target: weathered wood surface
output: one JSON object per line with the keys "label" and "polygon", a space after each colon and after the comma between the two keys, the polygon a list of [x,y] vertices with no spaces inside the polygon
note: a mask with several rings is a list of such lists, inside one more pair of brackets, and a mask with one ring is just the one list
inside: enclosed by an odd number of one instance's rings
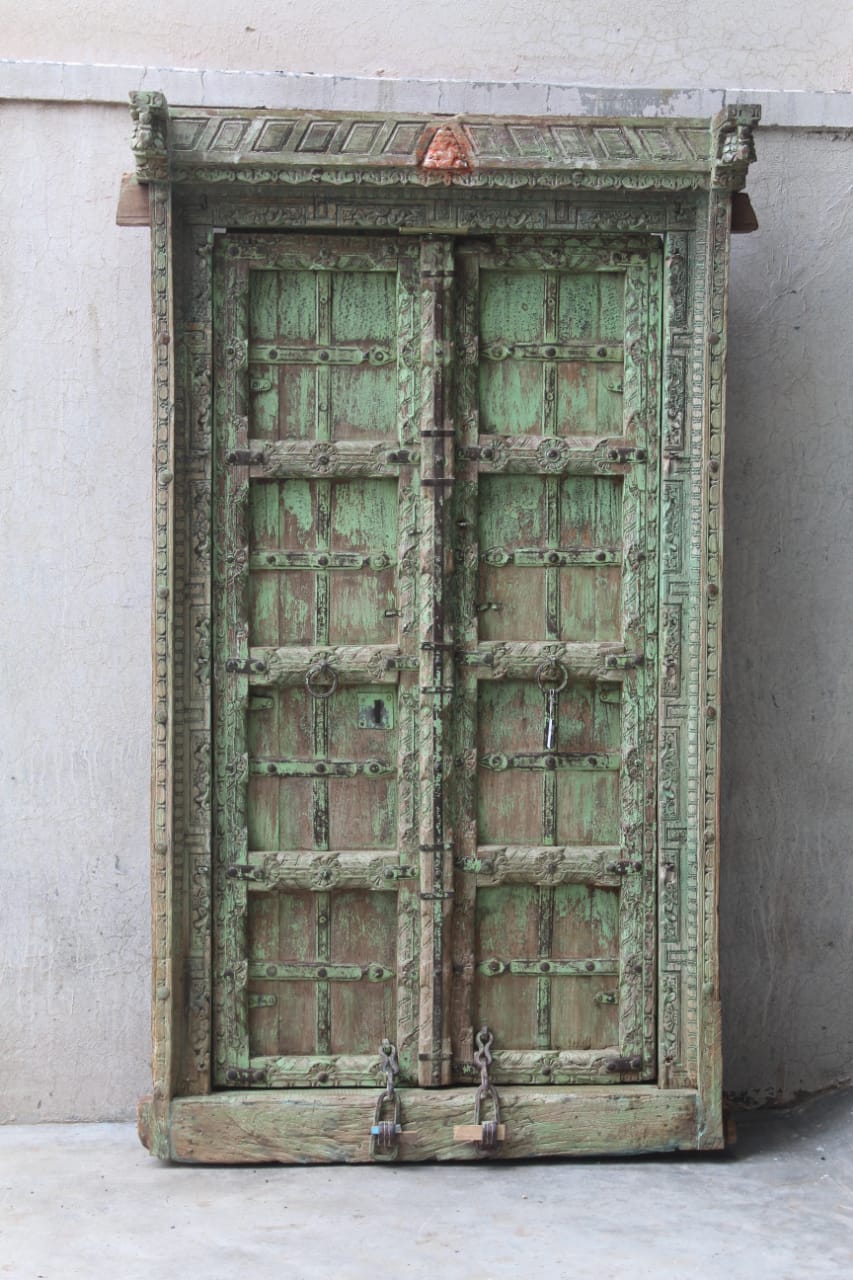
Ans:
{"label": "weathered wood surface", "polygon": [[725,108],[715,119],[589,119],[456,117],[450,125],[445,119],[410,113],[404,116],[224,108],[169,108],[162,93],[147,91],[131,94],[135,131],[133,144],[140,181],[170,177],[172,182],[240,183],[327,182],[337,187],[347,184],[456,184],[467,189],[493,185],[508,188],[554,187],[673,192],[715,187],[732,191],[743,186],[748,165],[754,157],[752,133],[761,112],[756,106],[736,105]]}
{"label": "weathered wood surface", "polygon": [[[629,1155],[652,1151],[689,1150],[696,1146],[696,1094],[691,1091],[661,1091],[651,1087],[591,1087],[572,1090],[530,1090],[505,1088],[501,1090],[501,1120],[506,1126],[506,1141],[487,1157],[475,1147],[454,1140],[454,1126],[472,1123],[473,1090],[407,1091],[400,1092],[404,1141],[399,1142],[398,1161],[504,1159],[556,1156]],[[239,1093],[173,1101],[170,1119],[171,1159],[181,1162],[226,1163],[266,1163],[367,1162],[375,1099],[369,1092],[358,1090],[335,1091],[320,1089],[273,1094]]]}
{"label": "weathered wood surface", "polygon": [[115,223],[119,226],[151,226],[149,190],[147,184],[140,183],[135,174],[126,173],[122,175]]}
{"label": "weathered wood surface", "polygon": [[[157,471],[154,1102],[141,1110],[143,1138],[159,1155],[213,1126],[225,1157],[242,1161],[280,1113],[290,1159],[366,1159],[347,1111],[373,1106],[378,1042],[390,1030],[399,1045],[403,1084],[472,1081],[472,1030],[487,1018],[497,1032],[493,1076],[517,1110],[501,1155],[654,1148],[719,1145],[722,1135],[717,937],[720,515],[729,193],[744,181],[756,111],[735,107],[713,122],[438,121],[307,113],[171,110],[156,93],[134,96],[138,181],[160,179],[154,202]],[[457,1095],[404,1089],[405,1106],[424,1116],[424,1130],[406,1125],[401,1159],[460,1158],[441,1116]],[[553,750],[542,751],[544,697],[536,676],[565,668]],[[205,200],[180,199],[175,227],[168,191],[187,180],[204,184]],[[214,1082],[253,1093],[207,1097],[197,1116],[184,1094],[209,1091]],[[413,231],[410,237],[311,234],[312,228]],[[220,226],[294,229],[299,235],[215,235]],[[302,1141],[297,1114],[319,1116],[320,1134]],[[212,657],[218,694],[218,732],[210,737]],[[361,714],[365,696],[378,704],[376,726]],[[478,240],[439,234],[478,228]]]}

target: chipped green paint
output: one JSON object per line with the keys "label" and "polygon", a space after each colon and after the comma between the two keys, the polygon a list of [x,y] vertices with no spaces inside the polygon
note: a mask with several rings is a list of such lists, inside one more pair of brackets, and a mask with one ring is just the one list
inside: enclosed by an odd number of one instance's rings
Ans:
{"label": "chipped green paint", "polygon": [[[563,1066],[561,1080],[607,1080],[606,1061],[582,1058],[593,1047],[635,1057],[654,1034],[653,879],[614,889],[517,881],[474,891],[469,927],[450,890],[454,830],[473,830],[473,864],[480,845],[621,844],[619,863],[643,862],[634,832],[650,829],[641,798],[647,764],[640,762],[650,668],[628,664],[617,700],[600,699],[598,682],[549,646],[591,644],[606,668],[625,652],[652,654],[657,616],[639,605],[657,553],[636,554],[647,541],[645,500],[655,491],[654,444],[640,429],[654,413],[655,386],[637,357],[650,351],[658,324],[657,252],[649,242],[615,254],[611,245],[544,239],[458,246],[428,241],[411,244],[412,272],[421,279],[421,454],[410,462],[421,564],[413,603],[420,616],[420,730],[404,758],[420,781],[421,919],[420,1039],[418,1081],[446,1084],[451,1061],[464,1061],[473,1027],[487,1021],[501,1037],[501,1079],[525,1081],[530,1047],[581,1054],[576,1073]],[[221,968],[221,1071],[256,1069],[255,1085],[268,1086],[271,1055],[278,1086],[305,1080],[298,1053],[363,1052],[336,1033],[337,982],[359,969],[346,950],[368,905],[352,898],[350,918],[322,875],[323,856],[341,849],[394,848],[399,821],[400,751],[407,720],[380,738],[363,724],[363,696],[327,657],[340,645],[359,645],[366,662],[382,661],[370,646],[399,643],[411,624],[400,623],[402,479],[342,473],[333,461],[332,444],[358,438],[368,417],[390,451],[408,442],[401,430],[401,373],[413,360],[411,341],[392,362],[382,354],[400,346],[386,243],[241,241],[220,245],[223,362],[218,403],[226,434],[219,457],[248,440],[274,446],[304,438],[315,475],[246,475],[245,464],[225,462],[223,612],[232,619],[218,661],[226,668],[237,638],[254,652],[300,646],[306,669],[301,686],[264,685],[265,659],[251,686],[270,689],[271,715],[248,717],[245,675],[227,685],[221,713],[246,755],[238,788],[226,768],[223,846],[269,859],[297,849],[317,865],[313,959],[292,932],[305,898],[295,896],[261,955],[265,898],[234,889],[221,921],[217,955],[237,958],[248,938],[246,959]],[[538,663],[526,678],[494,680],[485,662],[466,678],[474,703],[475,775],[469,788],[445,786],[447,741],[468,732],[466,703],[453,711],[457,676],[446,656],[456,643],[541,647]],[[561,474],[491,474],[471,460],[457,490],[452,471],[452,418],[473,420],[496,440],[539,434],[562,445]],[[307,963],[323,971],[315,993],[278,996],[278,1026],[292,999],[298,1035],[259,1052],[256,1031],[274,1016],[249,1000],[264,993],[262,963],[268,980],[293,981]],[[450,977],[461,948],[492,952],[491,917],[510,949],[499,970],[512,981],[453,993]],[[614,475],[572,470],[573,440],[613,433],[641,450]],[[590,1000],[587,977],[600,975],[591,940],[608,955],[632,948],[617,964],[620,987],[618,1022]],[[446,318],[452,284],[459,296],[460,348],[472,354],[472,377],[460,376],[453,401]],[[545,704],[537,673],[557,661],[566,678],[555,705],[555,749],[542,752]],[[472,572],[450,577],[446,541],[449,522],[477,534],[462,556]],[[400,1038],[386,1008],[374,1036]],[[250,404],[236,437],[232,406]],[[228,807],[247,822],[228,835]],[[556,967],[536,976],[524,969],[534,960]],[[649,1055],[637,1077],[653,1079],[656,1066]],[[454,941],[451,929],[471,927],[471,939]],[[450,1001],[463,1028],[449,1026]]]}
{"label": "chipped green paint", "polygon": [[[357,134],[336,116],[328,149],[312,153],[310,118],[290,112],[281,148],[267,145],[283,118],[269,112],[170,112],[157,94],[135,98],[139,175],[153,183],[157,407],[158,658],[154,881],[157,972],[155,1098],[141,1118],[151,1149],[183,1159],[367,1159],[382,1039],[398,1045],[404,1101],[399,1159],[471,1157],[451,1128],[470,1116],[473,1031],[485,1020],[496,1036],[493,1069],[509,1131],[500,1155],[718,1146],[721,1137],[716,936],[719,517],[729,192],[742,184],[751,153],[752,108],[735,108],[716,121],[540,122],[541,156],[522,155],[500,122],[455,122],[471,160],[463,173],[421,165],[438,123],[417,119],[411,156],[382,151],[406,121],[381,117]],[[566,678],[551,707],[556,743],[545,751],[546,682]],[[229,120],[242,138],[239,152],[208,145]],[[578,168],[567,138],[592,157]]]}

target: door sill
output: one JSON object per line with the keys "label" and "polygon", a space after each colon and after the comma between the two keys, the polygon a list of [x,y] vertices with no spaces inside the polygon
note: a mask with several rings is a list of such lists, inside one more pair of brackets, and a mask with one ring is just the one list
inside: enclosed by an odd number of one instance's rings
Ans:
{"label": "door sill", "polygon": [[[398,1162],[444,1161],[572,1156],[631,1156],[652,1152],[722,1148],[724,1136],[699,1125],[702,1109],[698,1092],[692,1089],[661,1089],[654,1085],[538,1087],[505,1087],[500,1090],[501,1118],[506,1126],[506,1139],[494,1152],[484,1153],[475,1142],[454,1140],[454,1128],[471,1125],[474,1089],[435,1091],[399,1089],[403,1128],[393,1154]],[[374,1090],[335,1090],[239,1091],[172,1099],[158,1124],[148,1098],[140,1105],[140,1136],[148,1150],[177,1162],[245,1164],[270,1163],[371,1163],[370,1134],[376,1100]]]}

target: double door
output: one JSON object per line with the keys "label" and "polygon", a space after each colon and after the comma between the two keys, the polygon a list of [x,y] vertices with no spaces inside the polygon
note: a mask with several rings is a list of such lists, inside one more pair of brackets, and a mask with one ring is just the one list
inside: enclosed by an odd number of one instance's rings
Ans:
{"label": "double door", "polygon": [[491,1082],[497,1086],[617,1086],[656,1079],[656,857],[659,243],[656,239],[245,234],[217,236],[214,264],[214,1087],[221,1090],[377,1089],[382,1043],[396,1047],[399,1087],[425,1090],[476,1083],[475,1036],[484,1026],[492,1038]]}

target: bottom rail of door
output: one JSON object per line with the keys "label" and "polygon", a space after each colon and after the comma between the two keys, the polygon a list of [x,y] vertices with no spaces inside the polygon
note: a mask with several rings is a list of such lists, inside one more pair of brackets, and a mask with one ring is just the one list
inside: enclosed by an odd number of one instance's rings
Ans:
{"label": "bottom rail of door", "polygon": [[[398,1162],[532,1158],[558,1156],[629,1156],[652,1152],[723,1148],[723,1129],[707,1125],[706,1116],[719,1116],[719,1107],[704,1108],[695,1089],[661,1089],[651,1084],[567,1089],[501,1088],[500,1099],[505,1136],[495,1150],[486,1152],[475,1142],[462,1140],[453,1133],[471,1126],[473,1089],[426,1090],[400,1089],[401,1131],[394,1155]],[[371,1163],[371,1127],[376,1103],[372,1090],[296,1090],[261,1094],[251,1091],[180,1097],[158,1105],[145,1098],[140,1104],[140,1137],[147,1148],[159,1156],[185,1163]]]}

